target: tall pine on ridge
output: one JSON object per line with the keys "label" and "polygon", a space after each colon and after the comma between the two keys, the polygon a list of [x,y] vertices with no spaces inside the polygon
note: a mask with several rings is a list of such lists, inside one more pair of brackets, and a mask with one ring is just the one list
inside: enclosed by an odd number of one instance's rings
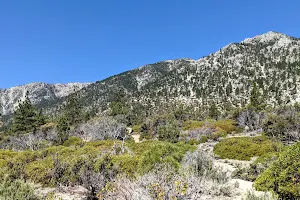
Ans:
{"label": "tall pine on ridge", "polygon": [[12,125],[10,129],[10,131],[14,133],[21,134],[32,132],[35,132],[39,126],[45,124],[45,118],[43,115],[41,110],[37,113],[36,109],[32,104],[28,97],[28,93],[27,92],[26,98],[22,103],[20,100],[18,107],[15,112],[14,115]]}

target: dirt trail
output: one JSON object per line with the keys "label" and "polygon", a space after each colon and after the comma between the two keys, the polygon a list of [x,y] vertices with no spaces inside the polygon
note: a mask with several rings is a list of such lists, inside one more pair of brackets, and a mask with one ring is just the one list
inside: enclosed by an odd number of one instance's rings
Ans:
{"label": "dirt trail", "polygon": [[135,142],[138,143],[140,142],[140,134],[133,134],[132,136]]}
{"label": "dirt trail", "polygon": [[[233,177],[233,172],[238,169],[237,166],[241,166],[246,167],[251,165],[252,161],[244,161],[225,159],[220,159],[215,156],[213,152],[214,146],[220,142],[208,141],[210,142],[203,143],[198,145],[198,149],[203,152],[204,152],[212,158],[213,158],[213,167],[227,171],[227,175],[232,178],[227,184],[238,184],[238,188],[234,189],[236,190],[231,197],[225,197],[222,199],[231,200],[242,200],[245,194],[249,191],[253,191],[256,195],[264,197],[265,193],[254,190],[253,186],[253,182],[247,181],[241,179],[237,179]],[[40,189],[39,193],[45,195],[50,192],[54,192],[56,199],[71,200],[82,200],[86,198],[84,188],[78,186],[78,188],[74,187],[75,188],[65,188],[65,191],[58,192],[56,189],[50,188],[46,188]],[[261,135],[256,132],[249,132],[247,133],[242,133],[238,135],[230,135],[225,138],[240,137],[253,137]],[[133,134],[132,137],[136,143],[142,142],[140,140],[140,134]],[[219,200],[219,196],[215,198],[206,198],[213,200]]]}
{"label": "dirt trail", "polygon": [[[39,187],[41,188],[37,189],[37,193],[46,199],[46,197],[51,197],[56,200],[83,200],[87,199],[88,190],[81,186],[76,186],[72,187],[64,187],[60,188],[61,190],[60,192],[59,189],[55,188],[45,188]],[[51,195],[52,193],[52,197]]]}
{"label": "dirt trail", "polygon": [[[254,161],[242,161],[238,160],[222,159],[217,158],[214,154],[213,151],[214,146],[220,142],[207,142],[199,145],[199,149],[212,157],[214,162],[214,167],[223,169],[223,170],[227,171],[228,175],[232,178],[230,181],[231,183],[235,183],[237,182],[239,186],[239,190],[240,196],[236,196],[231,198],[234,199],[242,199],[245,193],[246,193],[251,190],[252,191],[257,195],[262,196],[266,193],[255,191],[253,187],[253,182],[247,181],[240,179],[235,179],[233,176],[233,172],[238,169],[237,166],[238,166],[248,167]],[[262,134],[255,132],[247,132],[249,133],[244,133],[237,135],[230,135],[225,138],[240,137],[252,137],[259,136]]]}

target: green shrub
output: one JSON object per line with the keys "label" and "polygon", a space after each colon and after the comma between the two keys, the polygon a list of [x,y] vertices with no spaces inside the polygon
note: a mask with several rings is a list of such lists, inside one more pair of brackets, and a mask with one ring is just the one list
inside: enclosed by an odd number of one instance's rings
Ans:
{"label": "green shrub", "polygon": [[46,159],[34,161],[29,163],[25,166],[25,173],[27,178],[36,183],[41,183],[44,185],[54,185],[52,181],[53,181],[51,175],[54,163],[53,164],[53,160],[51,157],[47,157]]}
{"label": "green shrub", "polygon": [[208,138],[212,140],[216,141],[221,137],[225,137],[227,136],[227,132],[222,129],[218,127],[215,129],[218,131],[213,132]]}
{"label": "green shrub", "polygon": [[176,125],[168,124],[169,125],[161,126],[158,129],[158,139],[161,141],[165,141],[169,142],[174,143],[178,142],[180,134],[180,132]]}
{"label": "green shrub", "polygon": [[123,173],[125,173],[130,176],[133,177],[136,175],[138,163],[139,161],[139,157],[137,156],[123,155],[119,155],[117,156],[113,156],[112,159],[112,163],[120,168],[120,171]]}
{"label": "green shrub", "polygon": [[[56,184],[53,173],[55,168],[54,163],[56,159],[59,163],[59,167],[63,169],[61,172],[62,177],[59,179],[64,183],[76,183],[79,179],[78,172],[83,166],[84,163],[96,160],[100,155],[111,152],[114,141],[99,141],[83,143],[77,146],[79,140],[71,138],[67,144],[73,144],[69,147],[63,146],[54,146],[38,151],[32,151],[16,152],[4,150],[0,150],[0,163],[5,174],[9,175],[15,179],[20,178],[29,179],[36,183],[40,183],[45,186],[55,186]],[[115,141],[115,143],[120,143],[120,141]]]}
{"label": "green shrub", "polygon": [[200,141],[200,143],[204,143],[208,142],[208,136],[201,136]]}
{"label": "green shrub", "polygon": [[219,120],[214,122],[213,125],[215,128],[219,128],[224,131],[228,134],[238,130],[236,126],[236,122],[233,120],[228,119],[224,120]]}
{"label": "green shrub", "polygon": [[140,133],[141,131],[141,125],[135,125],[132,127],[132,131],[135,133]]}
{"label": "green shrub", "polygon": [[229,134],[240,131],[236,126],[236,122],[234,120],[226,119],[224,120],[217,120],[195,121],[188,121],[184,122],[183,126],[183,130],[192,130],[196,129],[207,128],[211,129],[213,133],[210,135],[200,137],[200,141],[201,143],[205,142],[209,139],[216,141],[221,137],[224,137],[228,135],[226,134]]}
{"label": "green shrub", "polygon": [[294,106],[285,106],[272,110],[272,113],[267,115],[266,119],[263,122],[262,127],[266,135],[278,138],[279,139],[287,141],[299,141],[300,137],[299,131],[300,127],[299,123],[300,117],[300,113],[299,106],[295,104]]}
{"label": "green shrub", "polygon": [[146,139],[147,140],[153,139],[153,134],[149,131],[145,131],[141,133],[140,136],[140,140]]}
{"label": "green shrub", "polygon": [[249,167],[244,167],[243,165],[239,165],[237,166],[237,170],[235,170],[233,176],[236,178],[248,181],[254,182],[258,176],[264,172],[274,161],[276,161],[280,152],[270,152],[272,153],[267,153],[259,157],[252,163],[251,163]]}
{"label": "green shrub", "polygon": [[[200,141],[197,141],[196,139],[192,139],[187,142],[187,143],[191,145],[197,145],[201,143],[201,139]],[[202,143],[204,143],[203,141]]]}
{"label": "green shrub", "polygon": [[247,180],[251,181],[255,181],[255,179],[267,169],[273,162],[277,160],[279,153],[280,152],[270,152],[272,153],[267,153],[263,155],[258,158],[252,163],[251,163],[250,167],[247,171]]}
{"label": "green shrub", "polygon": [[143,124],[140,126],[140,140],[147,139],[152,139],[153,137],[153,133],[152,128],[153,130],[153,126],[152,122],[148,122]]}
{"label": "green shrub", "polygon": [[83,140],[81,138],[75,137],[70,137],[69,139],[64,142],[63,146],[83,146],[84,144]]}
{"label": "green shrub", "polygon": [[225,120],[220,120],[214,121],[216,120],[197,121],[189,120],[190,121],[185,121],[183,125],[183,130],[191,130],[200,128],[204,127],[211,128],[224,131],[228,134],[238,130],[236,126],[236,122],[234,120],[228,119],[223,119]]}
{"label": "green shrub", "polygon": [[156,164],[164,163],[168,163],[173,166],[173,167],[178,168],[180,162],[184,155],[187,151],[193,151],[197,148],[196,147],[191,145],[182,143],[180,142],[175,144],[166,142],[154,141],[144,141],[146,142],[138,143],[128,143],[127,146],[134,152],[136,157],[137,157],[136,160],[138,160],[138,165],[136,166],[136,170],[139,174],[143,174],[150,171]]}
{"label": "green shrub", "polygon": [[34,191],[34,188],[32,187],[28,184],[21,180],[12,180],[7,177],[6,177],[2,179],[0,183],[0,199],[7,200],[40,200],[41,198],[36,195]]}
{"label": "green shrub", "polygon": [[184,155],[188,150],[192,150],[196,149],[193,146],[179,143],[180,144],[173,144],[165,142],[152,142],[148,147],[141,155],[139,160],[138,167],[138,172],[141,174],[148,172],[152,169],[153,169],[155,165],[162,163],[167,163],[174,167],[176,169],[180,168],[179,167],[180,162]]}
{"label": "green shrub", "polygon": [[275,114],[269,114],[265,120],[264,121],[262,126],[264,131],[267,136],[271,136],[275,137],[282,138],[286,130],[286,128],[289,124],[289,122],[284,116]]}
{"label": "green shrub", "polygon": [[185,121],[183,125],[183,130],[190,130],[200,128],[204,126],[205,122],[203,121],[198,121],[188,120],[190,121]]}
{"label": "green shrub", "polygon": [[0,167],[2,168],[6,166],[9,160],[10,160],[14,157],[18,155],[18,152],[13,151],[9,150],[1,150],[0,153]]}
{"label": "green shrub", "polygon": [[1,174],[7,174],[13,179],[23,178],[25,180],[30,180],[36,183],[40,183],[44,186],[56,186],[58,183],[63,185],[76,184],[81,184],[82,180],[81,175],[87,171],[91,174],[96,173],[103,173],[103,170],[112,170],[115,174],[123,173],[132,177],[145,173],[152,169],[158,163],[168,163],[174,167],[178,168],[183,155],[188,151],[193,151],[196,147],[187,144],[179,143],[174,144],[166,142],[154,141],[148,141],[140,143],[128,142],[125,143],[127,151],[121,154],[114,155],[114,146],[121,145],[122,141],[117,141],[109,140],[105,141],[83,142],[75,138],[71,138],[64,143],[68,146],[52,146],[39,151],[31,151],[17,152],[5,150],[0,150],[0,156]]}
{"label": "green shrub", "polygon": [[276,152],[281,150],[282,146],[282,145],[266,138],[262,136],[258,137],[251,138],[247,137],[243,137],[229,138],[223,140],[214,146],[214,153],[219,156],[223,159],[230,159],[245,160],[249,160],[253,157],[262,155],[271,152]]}
{"label": "green shrub", "polygon": [[274,195],[267,193],[257,195],[255,192],[256,191],[251,190],[249,191],[247,191],[247,192],[243,198],[241,199],[244,200],[275,200],[277,199]]}
{"label": "green shrub", "polygon": [[300,199],[300,144],[299,142],[294,145],[287,148],[287,149],[280,153],[278,159],[266,170],[255,180],[254,186],[257,190],[266,191],[270,190],[278,194],[280,198],[285,199]]}

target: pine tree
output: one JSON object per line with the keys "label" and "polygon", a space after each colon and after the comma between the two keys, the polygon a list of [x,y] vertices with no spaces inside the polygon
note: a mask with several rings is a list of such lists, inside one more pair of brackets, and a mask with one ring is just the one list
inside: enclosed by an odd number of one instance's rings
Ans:
{"label": "pine tree", "polygon": [[216,104],[214,103],[216,102],[212,102],[210,106],[208,111],[210,112],[208,113],[210,118],[214,119],[218,119],[220,113]]}
{"label": "pine tree", "polygon": [[83,114],[82,108],[79,102],[78,98],[75,93],[74,95],[69,96],[67,99],[66,104],[64,108],[64,116],[70,125],[74,125],[79,123],[79,122],[83,121],[84,117],[84,112]]}
{"label": "pine tree", "polygon": [[63,117],[59,118],[59,119],[57,123],[58,139],[58,144],[62,144],[68,139],[69,135],[68,133],[70,129],[70,126],[68,122],[68,119],[64,118],[66,117]]}
{"label": "pine tree", "polygon": [[256,82],[254,82],[253,85],[250,96],[250,107],[256,109],[254,110],[260,111],[264,109],[265,105],[265,103],[264,102],[261,94],[258,87],[257,86]]}
{"label": "pine tree", "polygon": [[42,109],[40,109],[37,114],[37,122],[39,126],[40,126],[46,123],[47,119],[45,115],[43,115],[43,113]]}
{"label": "pine tree", "polygon": [[28,97],[27,95],[25,101],[21,102],[19,102],[19,105],[14,114],[13,121],[10,131],[11,132],[20,134],[25,133],[31,132],[35,132],[37,128],[41,125],[45,123],[45,117],[43,116],[41,111],[37,114],[36,108],[34,107]]}

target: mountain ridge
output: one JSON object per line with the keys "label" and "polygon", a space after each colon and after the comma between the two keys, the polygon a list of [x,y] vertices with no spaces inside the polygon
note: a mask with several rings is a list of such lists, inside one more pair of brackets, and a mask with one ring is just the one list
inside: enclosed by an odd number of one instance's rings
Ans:
{"label": "mountain ridge", "polygon": [[[234,107],[242,107],[248,103],[252,82],[258,82],[260,89],[265,97],[268,97],[268,103],[271,105],[291,102],[295,102],[299,100],[299,92],[297,87],[300,83],[299,81],[300,39],[272,31],[261,35],[246,39],[238,43],[232,43],[222,48],[218,51],[207,56],[197,60],[189,59],[183,59],[169,60],[146,65],[133,70],[122,73],[91,85],[78,92],[87,100],[89,105],[99,106],[99,102],[103,107],[107,106],[109,98],[105,97],[105,93],[109,93],[110,89],[103,86],[109,84],[118,88],[123,87],[132,98],[132,100],[145,104],[150,101],[152,105],[156,102],[165,103],[171,100],[178,100],[184,103],[193,103],[196,99],[201,105],[208,106],[208,101],[214,101],[222,107],[224,107],[224,102],[229,102]],[[292,90],[298,90],[293,94],[287,94]]]}
{"label": "mountain ridge", "polygon": [[39,82],[34,82],[36,83],[31,83],[23,85],[17,86],[12,87],[7,89],[0,89],[0,113],[3,115],[11,114],[16,107],[19,101],[24,100],[28,91],[28,96],[32,103],[36,105],[47,101],[51,102],[69,95],[70,94],[83,88],[91,83],[79,83],[57,84],[51,84]]}
{"label": "mountain ridge", "polygon": [[[134,104],[140,104],[150,110],[159,110],[169,103],[182,103],[207,110],[211,103],[215,103],[220,110],[229,109],[235,107],[242,107],[249,103],[250,90],[253,82],[257,82],[260,90],[269,105],[276,105],[293,103],[300,101],[300,39],[279,32],[269,31],[269,32],[246,39],[238,43],[231,43],[217,51],[209,55],[196,60],[187,58],[182,59],[168,60],[145,65],[107,78],[84,86],[77,91],[81,103],[88,110],[92,110],[98,112],[102,112],[108,109],[110,101],[113,101],[117,91],[121,90],[126,94],[127,102],[132,108]],[[48,102],[48,105],[59,106],[55,104],[55,97],[52,102]],[[57,99],[60,99],[72,93],[70,93]]]}
{"label": "mountain ridge", "polygon": [[76,84],[90,84],[93,82],[78,82],[62,83],[60,82],[56,83],[52,83],[46,82],[36,81],[38,82],[33,82],[22,84],[14,85],[9,87],[3,88],[5,87],[1,88],[0,89],[1,90],[5,90],[14,88],[19,87],[27,86],[28,85],[33,85],[31,84],[36,85],[42,84],[55,85],[61,85]]}

